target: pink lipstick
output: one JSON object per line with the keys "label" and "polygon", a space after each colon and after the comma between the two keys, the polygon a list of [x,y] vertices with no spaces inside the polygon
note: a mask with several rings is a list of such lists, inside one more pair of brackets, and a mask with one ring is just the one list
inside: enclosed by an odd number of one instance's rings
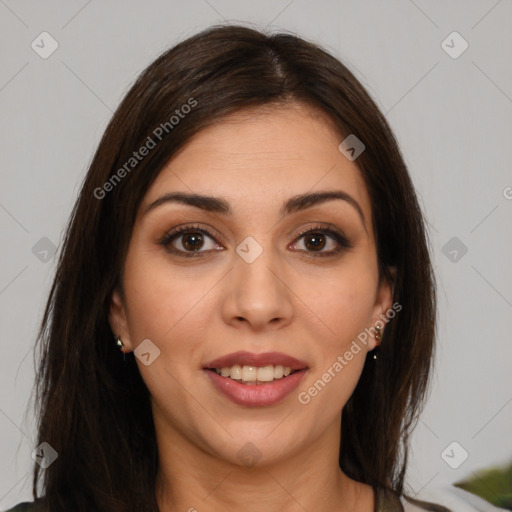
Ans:
{"label": "pink lipstick", "polygon": [[236,404],[255,407],[269,406],[278,403],[291,393],[297,387],[308,371],[307,363],[282,353],[272,352],[258,354],[241,351],[218,358],[203,365],[203,370],[217,390]]}

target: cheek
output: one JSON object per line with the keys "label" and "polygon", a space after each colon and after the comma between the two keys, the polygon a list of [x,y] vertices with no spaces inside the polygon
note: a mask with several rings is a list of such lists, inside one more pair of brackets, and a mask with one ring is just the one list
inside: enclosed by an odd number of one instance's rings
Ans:
{"label": "cheek", "polygon": [[376,296],[377,278],[376,273],[371,266],[359,269],[347,265],[328,275],[316,276],[310,275],[310,278],[302,280],[300,296],[308,298],[304,301],[306,306],[313,314],[309,323],[312,328],[314,322],[320,330],[316,335],[312,331],[312,337],[318,340],[318,347],[323,347],[323,351],[332,356],[333,352],[344,351],[346,346],[370,325]]}
{"label": "cheek", "polygon": [[324,335],[315,337],[314,363],[308,378],[301,387],[297,397],[299,402],[312,410],[325,422],[332,421],[341,411],[353,392],[358,382],[366,360],[368,335],[365,330],[370,326],[373,302],[373,288],[370,281],[366,283],[359,280],[349,278],[340,286],[327,288],[318,296],[315,304],[327,329],[323,329]]}
{"label": "cheek", "polygon": [[329,318],[336,336],[334,344],[338,351],[344,351],[349,344],[362,332],[370,326],[374,302],[374,290],[368,286],[362,288],[361,283],[357,283],[353,288],[348,287],[337,294],[333,294],[329,303]]}
{"label": "cheek", "polygon": [[316,314],[305,325],[315,343],[314,358],[315,363],[308,378],[301,387],[297,398],[300,403],[315,410],[323,418],[321,411],[330,411],[326,420],[332,420],[339,413],[350,397],[357,384],[363,368],[368,350],[366,344],[369,337],[366,330],[371,324],[378,274],[371,260],[354,260],[339,268],[328,277],[319,274],[303,281],[302,293],[308,292],[307,308]]}
{"label": "cheek", "polygon": [[[161,255],[151,254],[146,251],[128,256],[125,266],[125,286],[126,296],[130,298],[127,305],[130,334],[135,344],[146,338],[154,339],[155,343],[163,345],[171,343],[182,326],[186,324],[193,329],[195,324],[190,322],[190,318],[196,315],[201,308],[201,303],[205,302],[205,292],[212,287],[215,281],[212,276],[208,277],[208,273],[198,278],[197,270],[184,268],[172,268]],[[188,332],[193,336],[193,332]]]}

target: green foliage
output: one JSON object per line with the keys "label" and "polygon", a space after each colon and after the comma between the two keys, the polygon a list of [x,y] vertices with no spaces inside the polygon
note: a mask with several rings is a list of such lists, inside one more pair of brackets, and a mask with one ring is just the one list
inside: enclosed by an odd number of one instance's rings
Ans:
{"label": "green foliage", "polygon": [[504,468],[492,468],[480,471],[474,478],[464,481],[455,483],[454,485],[465,490],[481,497],[495,506],[509,510],[512,510],[512,463]]}

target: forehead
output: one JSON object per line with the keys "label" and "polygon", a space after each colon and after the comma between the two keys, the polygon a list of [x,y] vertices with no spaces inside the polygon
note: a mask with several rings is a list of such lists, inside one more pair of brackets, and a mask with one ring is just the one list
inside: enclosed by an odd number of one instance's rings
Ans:
{"label": "forehead", "polygon": [[350,161],[337,149],[344,137],[337,132],[328,118],[317,110],[298,104],[292,104],[287,106],[250,108],[228,116],[197,133],[168,163],[161,172],[146,195],[144,204],[150,203],[163,193],[179,191],[213,195],[225,198],[232,204],[234,212],[254,208],[277,209],[288,197],[318,190],[340,189],[351,195],[361,206],[367,218],[371,218],[371,207],[363,178],[355,162]]}

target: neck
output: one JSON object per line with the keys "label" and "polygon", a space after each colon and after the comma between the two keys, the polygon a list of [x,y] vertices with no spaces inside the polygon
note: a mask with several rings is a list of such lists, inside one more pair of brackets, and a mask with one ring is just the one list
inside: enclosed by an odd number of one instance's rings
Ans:
{"label": "neck", "polygon": [[249,510],[253,512],[295,512],[307,510],[323,511],[372,512],[374,505],[373,491],[371,487],[351,479],[342,472],[338,464],[339,442],[335,448],[329,441],[339,438],[339,422],[331,427],[332,431],[307,448],[283,460],[256,464],[250,467],[224,460],[202,450],[174,430],[157,433],[160,464],[157,478],[156,495],[160,512],[216,512],[220,510]]}

